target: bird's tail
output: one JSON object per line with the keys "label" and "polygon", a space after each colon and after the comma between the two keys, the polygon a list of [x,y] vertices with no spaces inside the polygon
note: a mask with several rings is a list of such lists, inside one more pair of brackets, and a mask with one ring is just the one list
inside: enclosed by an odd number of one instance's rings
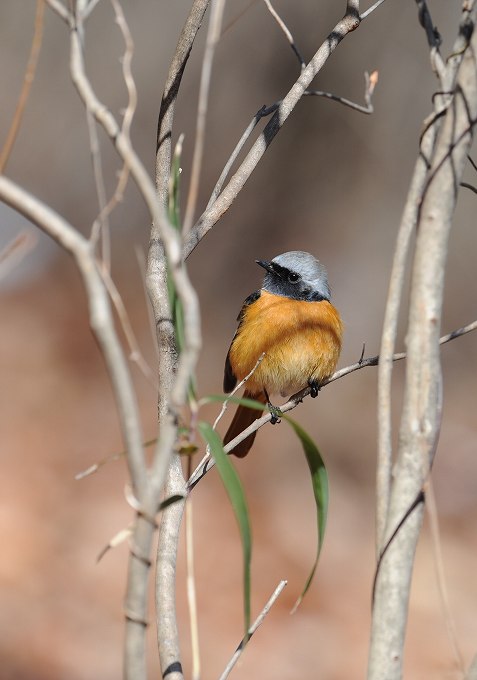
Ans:
{"label": "bird's tail", "polygon": [[[239,405],[235,413],[231,423],[224,437],[224,444],[227,444],[248,427],[257,419],[263,415],[262,411],[258,409],[253,409],[243,405]],[[242,458],[246,456],[253,444],[256,435],[255,431],[235,447],[231,452],[235,455]],[[267,401],[265,393],[256,394],[252,394],[245,389],[243,397],[256,400],[266,405]]]}

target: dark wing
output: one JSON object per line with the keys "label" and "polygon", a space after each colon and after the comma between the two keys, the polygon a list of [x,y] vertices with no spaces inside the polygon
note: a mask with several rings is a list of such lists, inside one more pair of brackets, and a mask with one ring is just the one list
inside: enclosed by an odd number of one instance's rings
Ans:
{"label": "dark wing", "polygon": [[239,321],[238,327],[228,351],[225,363],[223,386],[224,393],[230,393],[235,387],[237,383],[237,379],[233,372],[230,362],[230,350],[236,337],[240,330],[246,308],[251,304],[252,304],[260,297],[261,291],[257,290],[246,298],[237,319],[238,323]]}

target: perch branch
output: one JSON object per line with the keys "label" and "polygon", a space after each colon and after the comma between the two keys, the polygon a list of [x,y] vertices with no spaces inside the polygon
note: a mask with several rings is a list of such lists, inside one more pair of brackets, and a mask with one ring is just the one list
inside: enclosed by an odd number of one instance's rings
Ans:
{"label": "perch branch", "polygon": [[[323,381],[321,388],[349,374],[366,367],[377,366],[380,362],[380,356],[375,356],[364,359],[362,358],[357,362],[341,369],[337,371],[329,378]],[[227,453],[231,452],[237,445],[251,434],[256,431],[271,420],[271,414],[267,413],[258,419],[235,438],[228,443],[224,448]],[[215,464],[211,457],[206,455],[196,468],[187,483],[187,487],[190,492],[200,480]],[[477,329],[477,319],[465,326],[455,330],[450,333],[443,336],[439,339],[439,344],[442,345],[450,341]],[[280,406],[280,411],[284,413],[294,409],[302,402],[304,398],[310,394],[310,388],[308,387],[292,397],[284,405]],[[393,362],[405,359],[407,355],[406,351],[399,353],[395,353],[392,357]]]}

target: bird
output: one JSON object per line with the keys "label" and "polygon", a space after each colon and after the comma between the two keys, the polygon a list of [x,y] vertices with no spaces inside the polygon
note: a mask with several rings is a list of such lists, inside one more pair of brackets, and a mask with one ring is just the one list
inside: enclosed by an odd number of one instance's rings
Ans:
{"label": "bird", "polygon": [[[290,251],[279,255],[270,260],[255,260],[265,271],[262,287],[247,297],[237,318],[238,326],[226,356],[223,385],[224,392],[229,393],[246,377],[244,396],[269,406],[273,422],[277,422],[279,410],[270,403],[270,395],[279,394],[284,397],[294,394],[309,386],[311,396],[316,398],[322,382],[334,373],[341,350],[343,326],[339,312],[332,304],[326,269],[312,254],[302,251]],[[224,445],[231,441],[262,415],[262,411],[239,404],[224,438]],[[233,449],[232,453],[241,458],[247,455],[253,444],[256,435],[255,431]]]}

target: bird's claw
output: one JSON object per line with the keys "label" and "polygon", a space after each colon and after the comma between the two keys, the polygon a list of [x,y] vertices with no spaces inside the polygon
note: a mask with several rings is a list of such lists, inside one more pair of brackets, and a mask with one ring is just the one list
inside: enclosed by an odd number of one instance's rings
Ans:
{"label": "bird's claw", "polygon": [[310,395],[313,399],[317,397],[320,390],[320,385],[318,381],[314,379],[310,379],[308,383],[310,388]]}
{"label": "bird's claw", "polygon": [[270,422],[273,426],[274,425],[280,422],[280,417],[282,414],[280,408],[275,406],[269,402],[268,403],[268,408],[270,412],[271,418]]}

